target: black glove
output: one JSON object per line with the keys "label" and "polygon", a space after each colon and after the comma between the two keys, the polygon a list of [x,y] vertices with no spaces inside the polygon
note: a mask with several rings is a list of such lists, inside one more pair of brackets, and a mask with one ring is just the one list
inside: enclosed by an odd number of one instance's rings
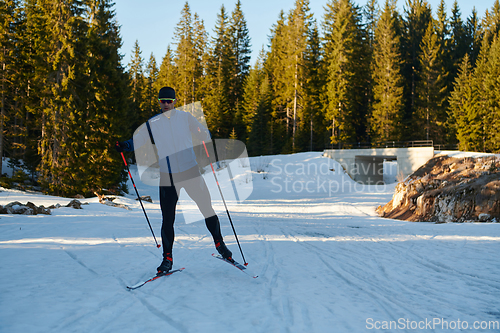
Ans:
{"label": "black glove", "polygon": [[116,151],[120,153],[124,151],[124,148],[126,148],[129,146],[124,142],[116,142],[115,147]]}

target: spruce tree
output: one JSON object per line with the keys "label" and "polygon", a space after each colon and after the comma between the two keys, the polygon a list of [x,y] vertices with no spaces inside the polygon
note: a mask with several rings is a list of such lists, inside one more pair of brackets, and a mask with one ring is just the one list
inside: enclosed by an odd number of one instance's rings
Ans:
{"label": "spruce tree", "polygon": [[192,96],[191,102],[201,101],[205,96],[204,81],[204,72],[206,67],[207,55],[208,35],[205,29],[204,23],[199,17],[196,12],[194,15],[194,33],[193,31],[194,52],[193,56],[195,59],[195,64],[193,73]]}
{"label": "spruce tree", "polygon": [[63,2],[52,0],[39,1],[27,0],[18,9],[15,38],[10,38],[15,44],[17,72],[11,78],[16,87],[16,93],[10,97],[14,103],[11,111],[16,110],[9,127],[14,134],[25,165],[32,169],[38,167],[38,179],[43,191],[60,195],[91,194],[107,189],[120,193],[125,189],[125,175],[118,156],[112,147],[120,135],[128,136],[125,120],[128,94],[127,78],[120,63],[121,57],[118,52],[121,43],[111,4],[107,0],[69,1]]}
{"label": "spruce tree", "polygon": [[477,13],[474,7],[471,15],[467,19],[465,30],[465,43],[467,46],[467,52],[469,56],[472,66],[475,66],[475,63],[479,54],[481,43],[482,36],[481,35],[481,27]]}
{"label": "spruce tree", "polygon": [[76,129],[76,119],[83,106],[78,96],[81,86],[82,75],[85,62],[82,58],[86,39],[84,33],[84,24],[81,14],[83,9],[80,1],[75,0],[64,2],[52,0],[38,2],[43,25],[38,28],[43,31],[40,35],[37,67],[43,68],[44,74],[42,80],[44,88],[41,92],[42,96],[39,106],[42,113],[41,118],[41,127],[40,152],[42,159],[40,166],[40,182],[43,188],[55,194],[65,194],[71,191],[68,186],[71,177],[69,156],[74,156],[68,135]]}
{"label": "spruce tree", "polygon": [[238,0],[231,15],[229,32],[231,36],[231,41],[234,57],[234,66],[235,70],[231,82],[231,95],[230,102],[233,106],[234,117],[232,126],[236,129],[236,135],[243,139],[245,130],[242,118],[244,111],[242,106],[244,85],[249,73],[251,48],[251,43],[246,21],[241,6],[241,1]]}
{"label": "spruce tree", "polygon": [[327,140],[325,140],[325,135],[328,135],[324,117],[322,112],[323,108],[321,101],[321,88],[325,83],[324,77],[321,74],[321,65],[322,55],[321,42],[319,34],[319,29],[315,20],[309,32],[306,52],[305,50],[305,68],[306,72],[304,86],[304,117],[302,135],[303,149],[312,151],[326,147]]}
{"label": "spruce tree", "polygon": [[176,47],[174,60],[177,70],[177,79],[174,88],[176,91],[177,103],[180,105],[189,104],[192,100],[192,80],[194,68],[195,67],[193,53],[194,48],[192,30],[192,16],[188,2],[186,2],[181,12],[181,18],[175,29],[174,39]]}
{"label": "spruce tree", "polygon": [[231,38],[229,20],[225,7],[221,6],[220,12],[217,16],[215,31],[215,36],[212,41],[210,51],[207,67],[206,83],[207,89],[203,105],[206,115],[207,124],[210,130],[215,137],[224,138],[228,138],[232,129],[234,115],[230,98],[231,94],[231,82],[235,72],[234,63],[234,55],[231,43]]}
{"label": "spruce tree", "polygon": [[287,99],[286,88],[287,82],[285,78],[286,61],[287,53],[287,40],[286,16],[283,10],[281,10],[277,21],[273,26],[271,30],[270,41],[270,51],[266,59],[264,66],[269,79],[272,97],[271,98],[271,117],[270,124],[272,136],[272,149],[273,153],[280,153],[288,140],[289,126],[290,121],[289,110],[287,107]]}
{"label": "spruce tree", "polygon": [[449,54],[451,63],[449,68],[451,77],[455,78],[457,74],[459,66],[461,62],[463,57],[468,51],[466,35],[465,25],[462,20],[461,13],[457,0],[454,0],[453,6],[451,11],[452,15],[450,19],[451,35],[449,47],[450,47]]}
{"label": "spruce tree", "polygon": [[13,169],[14,174],[21,166],[28,170],[34,180],[38,163],[36,130],[34,122],[34,117],[30,114],[27,101],[30,94],[30,86],[34,72],[31,41],[33,37],[30,33],[27,4],[17,1],[7,1],[0,4],[0,28],[1,32],[0,43],[0,125],[0,156],[9,156],[9,164]]}
{"label": "spruce tree", "polygon": [[442,60],[443,51],[439,42],[433,21],[431,21],[423,38],[421,46],[420,61],[421,67],[420,80],[417,85],[417,94],[416,111],[414,119],[415,131],[416,139],[432,140],[435,142],[444,142],[446,137],[445,124],[447,116],[446,111],[445,101],[447,97],[445,70]]}
{"label": "spruce tree", "polygon": [[68,183],[68,193],[79,193],[87,196],[110,191],[117,194],[127,191],[126,186],[127,177],[120,157],[113,148],[115,141],[130,137],[129,124],[124,116],[130,95],[127,75],[121,63],[122,57],[119,52],[121,44],[118,24],[114,17],[113,5],[110,0],[88,0],[85,16],[89,18],[86,36],[87,42],[85,49],[87,62],[85,94],[79,95],[84,101],[84,106],[76,119],[70,118],[75,124],[76,129],[69,135],[72,145],[72,152],[76,158],[69,155],[70,165],[68,173],[72,178]]}
{"label": "spruce tree", "polygon": [[155,84],[158,80],[159,76],[159,70],[157,67],[156,60],[152,52],[146,66],[145,75],[145,84],[144,97],[145,101],[146,113],[150,117],[158,113],[158,90]]}
{"label": "spruce tree", "polygon": [[491,9],[487,10],[486,11],[482,21],[481,28],[482,33],[483,37],[483,43],[490,44],[495,36],[499,33],[500,29],[500,0],[495,0]]}
{"label": "spruce tree", "polygon": [[173,87],[176,91],[176,96],[178,105],[183,105],[192,103],[202,98],[202,93],[200,88],[203,74],[202,60],[206,42],[206,33],[203,23],[195,12],[193,19],[188,2],[186,2],[181,12],[181,18],[175,29],[174,38],[176,47],[174,60],[176,71],[176,76]]}
{"label": "spruce tree", "polygon": [[305,112],[306,88],[305,82],[307,82],[308,70],[306,66],[306,55],[308,44],[308,40],[313,21],[313,17],[310,11],[308,0],[296,0],[294,9],[290,12],[288,22],[289,40],[287,54],[288,61],[286,74],[290,83],[288,86],[288,107],[292,112],[292,151],[300,151],[302,148],[298,138],[301,132],[305,132],[309,128]]}
{"label": "spruce tree", "polygon": [[[357,122],[367,117],[361,113],[366,112],[367,104],[369,53],[366,43],[366,36],[361,30],[361,17],[359,8],[354,6],[350,0],[331,0],[327,5],[323,24],[324,36],[323,40],[324,50],[324,71],[327,82],[325,86],[326,90],[323,96],[325,112],[325,116],[330,122],[332,144],[343,142],[352,142],[364,136],[364,123]],[[359,58],[368,60],[359,62]]]}
{"label": "spruce tree", "polygon": [[20,82],[18,83],[23,96],[22,103],[26,111],[26,124],[27,128],[26,153],[23,158],[24,164],[29,169],[32,174],[32,179],[36,179],[35,175],[41,170],[40,162],[43,155],[41,152],[41,143],[42,131],[45,126],[42,121],[45,117],[42,106],[46,103],[48,88],[46,81],[51,69],[49,64],[45,62],[43,56],[47,41],[46,26],[46,22],[43,13],[43,9],[38,1],[31,0],[27,0],[20,9],[24,17],[16,32],[20,39],[23,40],[22,45],[18,50],[16,57],[20,62],[18,67],[23,74]]}
{"label": "spruce tree", "polygon": [[245,83],[243,99],[243,106],[244,110],[243,119],[246,129],[246,144],[249,156],[254,156],[272,153],[272,137],[270,129],[270,110],[271,112],[270,100],[271,96],[268,76],[264,68],[265,54],[262,50],[254,66],[250,69],[248,77]]}
{"label": "spruce tree", "polygon": [[493,39],[491,46],[489,50],[487,70],[487,74],[484,78],[484,84],[483,84],[486,103],[486,111],[483,119],[485,131],[485,145],[484,149],[488,152],[499,153],[500,151],[500,83],[499,79],[500,75],[500,39],[498,33]]}
{"label": "spruce tree", "polygon": [[130,117],[132,128],[136,128],[147,120],[151,115],[148,109],[149,103],[145,97],[146,95],[146,78],[144,72],[144,60],[142,57],[142,52],[140,48],[138,40],[134,43],[133,52],[129,65],[129,72],[131,99],[131,103],[129,107]]}
{"label": "spruce tree", "polygon": [[425,0],[407,0],[405,11],[406,16],[403,22],[401,43],[403,67],[402,72],[404,79],[404,95],[403,99],[405,104],[402,127],[403,131],[403,139],[413,139],[413,120],[416,109],[417,96],[416,91],[417,85],[420,79],[421,65],[419,60],[421,51],[420,47],[423,37],[432,18],[430,6]]}
{"label": "spruce tree", "polygon": [[435,28],[436,32],[438,41],[440,45],[443,50],[443,52],[446,51],[448,42],[449,34],[449,24],[446,11],[446,5],[444,0],[440,0],[437,11],[437,17],[435,25],[437,26]]}
{"label": "spruce tree", "polygon": [[369,123],[373,108],[373,82],[371,72],[373,68],[374,64],[374,52],[375,36],[375,32],[380,11],[377,0],[368,0],[368,1],[364,8],[364,18],[366,35],[367,49],[366,63],[367,63],[369,74],[367,78],[367,91],[366,95],[367,101],[367,108],[366,106],[367,113],[365,117],[366,125],[367,129],[367,141],[370,141],[370,130],[371,126]]}
{"label": "spruce tree", "polygon": [[365,23],[366,34],[368,42],[370,47],[373,47],[375,31],[379,14],[379,10],[377,0],[368,0],[363,10]]}
{"label": "spruce tree", "polygon": [[171,49],[169,44],[166,53],[162,60],[159,71],[157,80],[153,84],[155,91],[159,91],[162,87],[166,86],[175,87],[175,83],[177,75],[177,71],[175,66],[174,59],[173,51]]}
{"label": "spruce tree", "polygon": [[400,140],[401,136],[401,126],[403,106],[403,79],[401,71],[400,39],[397,33],[397,22],[398,18],[395,8],[395,1],[391,0],[386,0],[385,5],[380,16],[375,33],[374,62],[374,66],[372,72],[374,99],[373,110],[370,121],[372,140],[377,141]]}
{"label": "spruce tree", "polygon": [[450,120],[455,128],[460,150],[469,151],[483,151],[483,139],[484,135],[483,120],[479,98],[479,92],[477,83],[474,78],[468,54],[466,54],[459,68],[458,75],[455,80],[454,89],[451,93],[450,100]]}
{"label": "spruce tree", "polygon": [[[250,133],[255,132],[254,128],[256,121],[257,111],[259,104],[259,88],[265,74],[263,67],[263,61],[262,57],[263,53],[262,51],[254,66],[251,67],[249,73],[244,89],[243,102],[244,114],[242,119],[245,126],[245,134],[244,138],[250,155],[260,154],[261,150],[260,140],[256,141],[255,139],[259,139],[259,136],[254,136]],[[258,130],[261,127],[257,127]],[[255,150],[258,153],[254,153]]]}
{"label": "spruce tree", "polygon": [[5,150],[4,145],[5,140],[4,135],[5,126],[8,119],[7,116],[11,108],[9,103],[12,99],[12,92],[14,63],[14,44],[13,42],[16,31],[15,29],[16,11],[19,5],[16,1],[2,1],[0,4],[0,73],[0,171],[2,166],[3,158]]}

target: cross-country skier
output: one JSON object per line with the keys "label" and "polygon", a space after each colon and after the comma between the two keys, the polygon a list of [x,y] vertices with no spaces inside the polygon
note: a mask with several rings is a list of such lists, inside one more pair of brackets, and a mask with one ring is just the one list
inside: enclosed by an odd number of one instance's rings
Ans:
{"label": "cross-country skier", "polygon": [[[138,136],[123,142],[116,143],[115,147],[118,152],[126,151],[130,152],[146,144],[146,140],[153,140],[159,151],[168,152],[165,158],[161,157],[159,161],[160,173],[160,185],[159,190],[162,215],[162,226],[161,233],[163,249],[163,261],[157,269],[159,273],[166,273],[171,269],[173,264],[172,253],[174,238],[174,225],[176,205],[179,197],[180,190],[184,188],[188,195],[194,200],[205,219],[205,223],[213,238],[217,250],[222,257],[232,260],[232,253],[224,243],[220,228],[219,220],[212,206],[211,197],[206,184],[200,173],[193,148],[192,139],[192,134],[205,141],[210,139],[208,130],[198,122],[196,118],[189,113],[175,109],[176,100],[174,88],[164,87],[159,90],[158,100],[162,113],[150,118],[147,123],[150,137]],[[161,124],[162,138],[166,136],[170,139],[155,142],[151,129],[153,125]]]}

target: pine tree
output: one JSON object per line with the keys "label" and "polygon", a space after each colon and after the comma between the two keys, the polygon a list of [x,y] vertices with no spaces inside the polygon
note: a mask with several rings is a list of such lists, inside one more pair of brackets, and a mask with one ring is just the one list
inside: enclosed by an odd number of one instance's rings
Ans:
{"label": "pine tree", "polygon": [[403,105],[403,78],[401,72],[400,40],[397,34],[397,14],[395,11],[395,1],[391,0],[386,0],[384,8],[379,19],[375,33],[374,66],[372,71],[374,98],[373,112],[370,119],[372,140],[386,141],[391,140],[399,140],[401,137],[401,125]]}

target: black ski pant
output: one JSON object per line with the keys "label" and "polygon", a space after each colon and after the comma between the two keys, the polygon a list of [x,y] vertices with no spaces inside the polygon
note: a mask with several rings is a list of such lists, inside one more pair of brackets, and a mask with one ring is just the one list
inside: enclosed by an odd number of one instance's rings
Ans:
{"label": "black ski pant", "polygon": [[161,184],[169,183],[174,185],[166,186],[160,186],[160,205],[162,213],[162,227],[161,231],[163,251],[164,258],[168,254],[171,256],[174,239],[174,224],[176,207],[179,197],[180,190],[184,188],[188,195],[194,200],[205,219],[206,226],[213,238],[214,242],[223,240],[221,233],[219,220],[215,212],[212,207],[210,193],[204,180],[197,167],[190,169],[186,172],[178,174],[161,174],[161,178],[169,177],[170,182],[161,182]]}

